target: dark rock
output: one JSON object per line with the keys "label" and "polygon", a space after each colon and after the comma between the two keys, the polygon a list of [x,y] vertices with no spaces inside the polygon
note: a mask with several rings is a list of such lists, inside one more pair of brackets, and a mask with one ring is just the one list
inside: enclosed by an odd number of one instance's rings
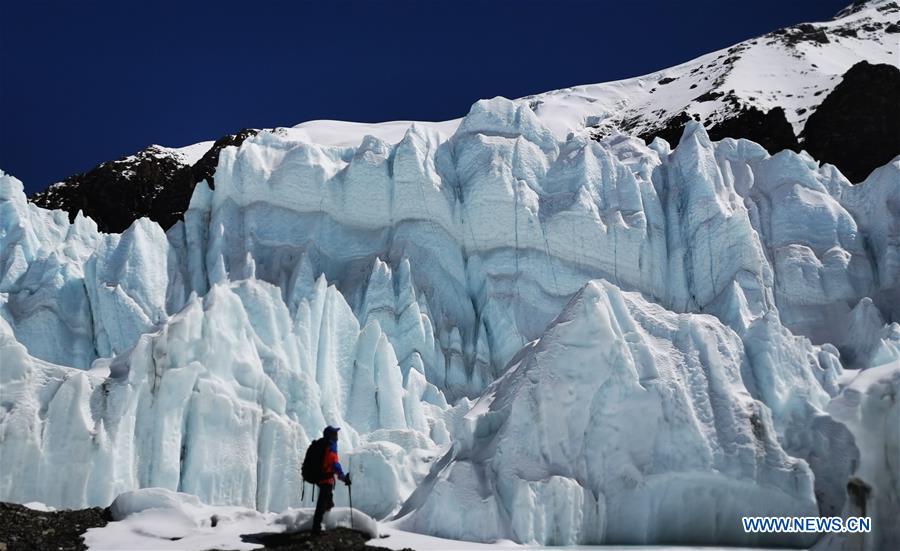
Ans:
{"label": "dark rock", "polygon": [[[817,160],[834,164],[853,182],[863,181],[872,170],[889,162],[900,153],[900,102],[895,101],[900,95],[900,69],[890,65],[872,65],[866,62],[861,62],[847,71],[842,80],[825,98],[808,120],[799,141],[787,120],[783,108],[777,107],[765,113],[755,107],[742,105],[730,94],[725,94],[723,100],[734,110],[723,120],[704,124],[712,141],[728,137],[750,139],[760,144],[773,154],[784,149],[796,150],[805,149]],[[687,112],[682,112],[656,126],[640,132],[639,136],[649,143],[656,136],[662,137],[674,146],[679,142],[685,123],[692,118]],[[699,96],[695,101],[707,101],[722,97],[717,91]],[[638,128],[639,120],[635,118],[623,129]],[[824,93],[820,90],[812,94],[819,97]]]}
{"label": "dark rock", "polygon": [[723,92],[715,92],[711,91],[700,95],[693,100],[697,102],[703,102],[712,101],[725,95]]}
{"label": "dark rock", "polygon": [[[286,533],[265,533],[241,535],[242,541],[264,545],[264,550],[291,551],[303,550],[326,551],[387,551],[387,548],[366,545],[367,537],[360,532],[344,528],[329,529],[315,535],[309,532]],[[403,551],[412,551],[410,548]]]}
{"label": "dark rock", "polygon": [[[43,550],[66,551],[83,551],[87,549],[82,538],[85,531],[91,528],[104,526],[112,520],[109,509],[95,508],[49,512],[36,511],[17,504],[0,502],[0,550],[5,543],[6,551],[34,551]],[[297,550],[328,551],[388,551],[385,547],[367,546],[367,537],[360,532],[344,528],[339,528],[316,535],[306,532],[289,534],[277,533],[252,534],[241,536],[244,541],[262,544],[265,550],[292,551]],[[166,540],[176,541],[181,538],[173,537]]]}
{"label": "dark rock", "polygon": [[888,64],[873,65],[863,61],[853,66],[844,74],[843,79],[824,99],[817,109],[808,119],[801,135],[802,147],[819,161],[834,164],[851,182],[861,182],[875,169],[887,163],[900,152],[900,92],[900,69]]}
{"label": "dark rock", "polygon": [[189,197],[194,185],[189,167],[182,164],[172,156],[160,155],[158,150],[152,146],[129,157],[101,164],[89,171],[66,178],[63,182],[33,195],[30,199],[37,205],[46,208],[66,210],[72,221],[79,210],[96,221],[102,232],[122,232],[135,220],[146,215],[166,228],[172,225],[178,219],[184,196]]}
{"label": "dark rock", "polygon": [[709,135],[712,140],[720,140],[727,137],[738,138],[745,138],[756,142],[763,146],[769,153],[773,154],[786,149],[797,151],[799,149],[797,139],[790,124],[786,119],[784,110],[779,106],[764,113],[752,105],[741,110],[732,117],[719,122],[709,130]]}
{"label": "dark rock", "polygon": [[31,201],[44,208],[65,210],[72,221],[79,211],[92,218],[103,232],[123,232],[138,218],[148,217],[167,229],[183,217],[195,185],[198,181],[206,179],[211,185],[219,154],[223,147],[241,144],[247,137],[257,134],[256,130],[245,129],[235,134],[220,138],[204,156],[191,167],[153,145],[131,156],[101,164],[87,172],[68,177],[63,181],[31,196]]}
{"label": "dark rock", "polygon": [[683,132],[684,126],[691,118],[686,112],[682,112],[677,115],[669,119],[661,126],[638,135],[648,143],[652,141],[654,137],[660,137],[666,140],[672,145],[677,145]]}
{"label": "dark rock", "polygon": [[[782,108],[775,108],[765,113],[749,105],[725,120],[717,122],[707,130],[711,140],[720,140],[727,137],[736,138],[747,138],[760,144],[773,154],[784,149],[798,150],[798,143],[791,126],[787,121]],[[662,126],[643,133],[638,136],[649,143],[656,136],[662,137],[674,146],[679,143],[685,124],[692,118],[683,112],[665,122]]]}
{"label": "dark rock", "polygon": [[660,79],[657,84],[664,85],[673,82],[677,79],[674,79],[676,78],[667,77]]}
{"label": "dark rock", "polygon": [[774,38],[792,48],[801,43],[826,44],[830,41],[824,29],[808,23],[803,24],[776,30],[764,36]]}
{"label": "dark rock", "polygon": [[7,551],[29,551],[42,550],[81,551],[87,549],[81,537],[87,529],[106,525],[111,519],[108,509],[96,508],[50,512],[35,511],[18,504],[8,503],[0,503],[0,543],[5,543]]}
{"label": "dark rock", "polygon": [[839,36],[844,37],[857,38],[857,29],[852,27],[839,27],[832,30],[833,33]]}
{"label": "dark rock", "polygon": [[205,179],[211,188],[214,188],[214,173],[218,163],[219,152],[225,147],[232,146],[238,146],[248,138],[255,135],[260,131],[253,129],[242,129],[238,133],[222,137],[215,141],[210,150],[196,163],[191,168],[192,176],[195,183]]}

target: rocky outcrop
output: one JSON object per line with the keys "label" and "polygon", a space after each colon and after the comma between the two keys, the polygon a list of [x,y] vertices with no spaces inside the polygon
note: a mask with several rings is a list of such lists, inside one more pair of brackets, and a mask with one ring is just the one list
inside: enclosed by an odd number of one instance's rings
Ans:
{"label": "rocky outcrop", "polygon": [[[900,95],[900,68],[885,64],[871,64],[864,61],[856,64],[843,75],[842,80],[824,99],[809,118],[799,136],[795,136],[782,108],[778,107],[765,112],[751,105],[738,105],[737,100],[731,101],[737,108],[733,115],[719,122],[704,121],[711,139],[746,138],[763,145],[770,154],[786,149],[795,151],[806,150],[817,160],[835,165],[851,182],[858,183],[864,180],[873,170],[890,162],[900,151],[900,102],[895,101]],[[701,118],[682,112],[657,127],[638,134],[648,143],[655,137],[661,137],[671,143],[677,143],[687,123]]]}
{"label": "rocky outcrop", "polygon": [[[772,154],[785,149],[798,151],[798,141],[785,117],[784,110],[780,107],[764,112],[752,105],[744,105],[733,116],[718,123],[710,125],[707,130],[710,138],[717,141],[726,138],[745,138],[757,142]],[[669,120],[657,130],[652,130],[642,133],[639,137],[650,143],[657,136],[667,140],[671,144],[677,144],[684,130],[684,126],[691,120],[699,120],[699,116],[694,119],[683,112]]]}
{"label": "rocky outcrop", "polygon": [[188,206],[195,184],[204,179],[213,187],[213,176],[220,152],[224,147],[241,144],[247,137],[257,134],[257,130],[245,129],[235,134],[222,137],[193,165],[185,163],[184,159],[168,148],[152,145],[128,157],[103,163],[86,172],[74,175],[31,196],[31,201],[44,208],[65,210],[73,222],[78,211],[96,221],[101,232],[124,232],[137,218],[148,217],[167,229],[181,219]]}
{"label": "rocky outcrop", "polygon": [[121,232],[128,228],[136,219],[147,216],[165,227],[171,226],[185,209],[194,185],[190,167],[182,164],[178,158],[161,153],[154,145],[131,156],[101,164],[86,172],[74,175],[30,197],[34,203],[45,208],[66,210],[73,221],[79,211],[96,221],[100,230],[106,232]]}
{"label": "rocky outcrop", "polygon": [[870,64],[864,61],[855,65],[843,75],[843,79],[825,99],[808,120],[801,136],[802,147],[818,160],[834,164],[854,183],[861,182],[876,168],[886,164],[900,151],[900,68],[885,64]]}
{"label": "rocky outcrop", "polygon": [[[235,134],[224,136],[215,141],[213,145],[207,153],[191,167],[191,172],[194,184],[202,180],[206,180],[212,190],[214,188],[214,174],[218,160],[219,154],[222,149],[229,146],[239,146],[248,138],[257,134],[259,130],[253,129],[243,129]],[[187,208],[188,202],[184,201],[182,212]]]}

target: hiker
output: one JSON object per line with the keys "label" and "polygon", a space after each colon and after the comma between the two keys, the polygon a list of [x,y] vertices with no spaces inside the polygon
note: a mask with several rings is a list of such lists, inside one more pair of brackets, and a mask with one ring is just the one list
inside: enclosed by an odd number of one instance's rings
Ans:
{"label": "hiker", "polygon": [[352,485],[350,475],[344,473],[343,469],[339,462],[337,451],[338,434],[339,428],[328,426],[324,430],[322,439],[313,443],[310,447],[311,451],[315,447],[322,446],[324,449],[322,457],[320,478],[315,482],[319,490],[319,494],[313,519],[312,533],[317,534],[321,532],[321,526],[324,514],[333,508],[334,504],[333,498],[334,480],[335,475],[348,486]]}

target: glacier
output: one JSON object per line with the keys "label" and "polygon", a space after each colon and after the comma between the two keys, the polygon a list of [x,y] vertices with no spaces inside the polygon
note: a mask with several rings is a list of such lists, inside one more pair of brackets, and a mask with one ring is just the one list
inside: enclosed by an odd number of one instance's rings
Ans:
{"label": "glacier", "polygon": [[[450,538],[475,537],[482,542],[506,538],[531,543],[569,545],[597,543],[642,544],[657,542],[745,545],[787,544],[811,545],[809,535],[794,539],[743,533],[739,519],[776,510],[785,515],[804,516],[817,514],[812,472],[804,461],[789,457],[778,443],[769,410],[753,399],[741,379],[754,377],[737,335],[709,315],[674,314],[602,280],[589,282],[570,302],[542,337],[510,362],[510,368],[467,413],[468,431],[460,435],[451,453],[405,505],[413,511],[401,526]],[[441,519],[441,511],[466,510],[453,525]],[[478,501],[470,494],[486,486],[492,493]]]}
{"label": "glacier", "polygon": [[[221,152],[214,187],[199,182],[183,220],[167,231],[143,218],[121,234],[101,234],[91,219],[29,205],[16,178],[0,174],[0,457],[0,499],[61,507],[106,506],[121,493],[150,486],[193,494],[206,503],[278,511],[301,505],[300,453],[326,423],[345,427],[342,451],[357,477],[355,506],[377,519],[397,517],[404,527],[446,537],[483,541],[506,538],[525,543],[658,543],[811,544],[809,539],[749,540],[733,519],[749,511],[781,515],[876,510],[880,520],[900,513],[895,463],[877,460],[897,452],[896,408],[877,406],[896,394],[900,339],[900,156],[854,187],[834,167],[786,150],[774,155],[747,139],[712,142],[701,124],[689,123],[678,145],[615,134],[596,140],[585,132],[556,137],[527,104],[499,98],[477,102],[450,135],[414,122],[393,142],[367,135],[358,146],[313,144],[301,128],[265,131]],[[868,548],[897,543],[900,537],[888,524],[865,541]],[[867,492],[847,494],[851,478]]]}

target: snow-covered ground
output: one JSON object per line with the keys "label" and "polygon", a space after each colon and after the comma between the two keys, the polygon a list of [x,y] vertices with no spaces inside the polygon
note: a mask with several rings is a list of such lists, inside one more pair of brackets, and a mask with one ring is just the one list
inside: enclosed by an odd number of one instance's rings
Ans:
{"label": "snow-covered ground", "polygon": [[[89,551],[144,551],[148,550],[201,551],[212,549],[247,550],[262,548],[260,544],[243,541],[243,535],[302,532],[310,529],[313,509],[290,509],[280,513],[264,513],[240,507],[214,506],[203,504],[194,496],[157,488],[149,488],[119,495],[113,502],[111,509],[113,521],[103,527],[89,529],[83,537]],[[524,547],[511,541],[500,541],[484,544],[440,538],[401,530],[389,523],[379,523],[359,511],[352,510],[345,508],[337,508],[325,516],[324,529],[329,530],[338,527],[352,527],[368,536],[371,544],[392,549],[410,548],[422,551],[463,551],[487,549],[549,549],[540,547]],[[600,549],[604,551],[685,551],[698,548],[679,546],[602,546],[579,546],[568,549]],[[709,551],[724,549],[740,551],[740,548],[702,547]]]}
{"label": "snow-covered ground", "polygon": [[318,120],[305,122],[290,128],[277,128],[277,132],[298,141],[305,141],[321,145],[356,148],[366,136],[373,136],[387,143],[395,144],[401,141],[409,129],[413,125],[428,132],[434,132],[440,141],[444,141],[454,133],[462,119],[455,119],[450,121],[434,122],[412,121],[394,121],[378,123],[362,123],[328,120]]}
{"label": "snow-covered ground", "polygon": [[[246,550],[261,548],[260,544],[243,541],[240,536],[253,534],[309,531],[312,523],[313,508],[288,509],[280,513],[264,513],[242,507],[212,506],[203,503],[192,495],[174,492],[160,488],[148,488],[121,494],[111,504],[112,521],[104,527],[88,529],[83,538],[90,551],[138,551],[155,550],[201,551],[212,549]],[[379,526],[371,517],[354,509],[336,508],[326,516],[324,526],[325,530],[337,527],[352,527],[371,538],[379,538]]]}

